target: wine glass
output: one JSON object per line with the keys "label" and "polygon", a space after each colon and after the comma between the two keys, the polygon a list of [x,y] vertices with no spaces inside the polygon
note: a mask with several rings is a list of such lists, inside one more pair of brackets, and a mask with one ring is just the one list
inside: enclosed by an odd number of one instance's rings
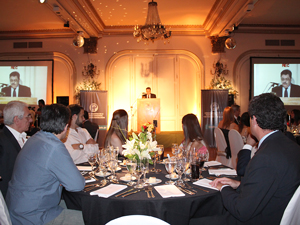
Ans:
{"label": "wine glass", "polygon": [[140,179],[143,173],[144,167],[142,162],[138,161],[136,161],[136,165],[135,174],[137,177],[138,178],[136,186],[133,187],[136,188],[143,188],[144,186],[140,183]]}
{"label": "wine glass", "polygon": [[89,174],[93,177],[94,177],[94,173],[95,173],[93,168],[95,164],[97,161],[97,153],[89,153],[88,156],[88,161],[91,166],[92,169],[90,173]]}
{"label": "wine glass", "polygon": [[142,159],[143,166],[144,168],[143,173],[144,177],[143,181],[145,185],[147,179],[146,178],[146,173],[149,173],[149,159],[147,158],[143,158],[145,159]]}
{"label": "wine glass", "polygon": [[136,162],[132,161],[134,160],[128,159],[124,162],[126,163],[126,167],[129,172],[131,176],[130,177],[130,182],[127,183],[128,186],[132,186],[136,184],[136,183],[132,181],[132,176],[135,172],[136,168]]}
{"label": "wine glass", "polygon": [[176,164],[175,168],[177,173],[179,177],[179,178],[175,183],[180,186],[183,186],[184,184],[184,183],[181,177],[182,177],[182,174],[185,168],[184,169],[184,164],[183,159],[178,159],[176,160]]}
{"label": "wine glass", "polygon": [[186,156],[185,158],[184,156],[182,160],[183,162],[184,173],[185,177],[184,176],[183,181],[189,181],[191,180],[187,178],[186,174],[188,170],[190,167],[190,158]]}
{"label": "wine glass", "polygon": [[110,182],[118,183],[117,176],[116,178],[115,171],[118,165],[118,162],[114,154],[112,153],[115,151],[110,151],[109,159],[108,164],[109,167],[112,173],[112,175],[108,178],[112,181]]}
{"label": "wine glass", "polygon": [[172,154],[176,157],[177,150],[178,148],[178,144],[176,143],[172,143]]}
{"label": "wine glass", "polygon": [[103,176],[103,180],[99,183],[103,186],[105,186],[108,182],[107,178],[106,180],[107,168],[107,163],[108,157],[107,150],[105,149],[101,149],[99,155],[98,153],[99,161],[99,167],[101,172],[102,170]]}
{"label": "wine glass", "polygon": [[172,157],[173,158],[167,159],[165,161],[165,166],[167,173],[168,171],[169,177],[169,181],[166,181],[165,184],[172,184],[176,183],[172,181],[171,178],[171,174],[174,172],[176,163],[176,159]]}
{"label": "wine glass", "polygon": [[159,159],[159,163],[162,159],[161,156],[163,155],[164,151],[164,145],[157,145],[158,150],[157,152]]}
{"label": "wine glass", "polygon": [[156,150],[151,151],[155,154],[152,155],[153,163],[153,169],[152,167],[151,172],[153,172],[158,173],[162,171],[160,169],[156,169],[157,155],[157,150]]}

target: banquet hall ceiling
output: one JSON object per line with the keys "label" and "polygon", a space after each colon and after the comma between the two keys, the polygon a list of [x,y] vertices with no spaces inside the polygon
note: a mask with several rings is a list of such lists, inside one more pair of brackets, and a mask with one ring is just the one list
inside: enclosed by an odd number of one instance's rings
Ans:
{"label": "banquet hall ceiling", "polygon": [[[39,0],[6,0],[1,2],[0,15],[0,39],[42,38],[57,37],[73,37],[77,31],[83,31],[86,38],[93,37],[101,37],[107,35],[132,34],[134,25],[144,25],[146,19],[149,0],[48,0],[43,4],[39,3]],[[300,33],[300,16],[299,12],[300,4],[300,0],[187,0],[183,1],[175,0],[156,0],[159,14],[162,24],[171,30],[173,35],[185,35],[226,36],[235,27],[239,29],[233,32],[286,33]],[[66,27],[67,22],[69,23],[69,27]]]}

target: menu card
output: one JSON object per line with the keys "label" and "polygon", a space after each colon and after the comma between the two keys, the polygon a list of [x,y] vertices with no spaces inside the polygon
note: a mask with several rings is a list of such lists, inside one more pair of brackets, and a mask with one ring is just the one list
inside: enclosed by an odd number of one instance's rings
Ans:
{"label": "menu card", "polygon": [[160,186],[156,186],[154,187],[159,194],[164,198],[175,197],[181,197],[186,195],[178,189],[175,185],[162,185]]}

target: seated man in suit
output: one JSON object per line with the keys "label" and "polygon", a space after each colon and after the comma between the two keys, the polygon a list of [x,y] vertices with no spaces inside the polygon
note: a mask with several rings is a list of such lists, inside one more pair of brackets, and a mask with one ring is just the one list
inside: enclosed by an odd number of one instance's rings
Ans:
{"label": "seated man in suit", "polygon": [[240,116],[240,106],[235,104],[230,107],[233,109],[234,117],[234,122],[238,125],[240,121],[241,117]]}
{"label": "seated man in suit", "polygon": [[223,215],[216,216],[210,220],[207,217],[205,222],[203,222],[204,218],[196,218],[191,220],[190,224],[252,224],[280,224],[284,211],[290,200],[300,183],[300,147],[284,135],[280,130],[284,128],[286,112],[284,105],[280,98],[270,93],[266,93],[254,97],[249,104],[249,108],[251,133],[256,137],[259,142],[257,151],[246,167],[244,178],[240,181],[227,178],[218,178],[211,182],[212,186],[220,190],[223,204],[225,208]]}
{"label": "seated man in suit", "polygon": [[96,134],[99,128],[99,126],[95,123],[90,121],[89,119],[89,115],[87,111],[85,109],[84,112],[84,116],[85,120],[83,124],[83,128],[88,129],[86,130],[90,133],[91,137],[95,139]]}
{"label": "seated man in suit", "polygon": [[15,71],[10,74],[10,86],[2,88],[2,92],[4,92],[6,97],[31,97],[31,91],[29,87],[22,85],[19,84],[20,80],[20,74],[17,72]]}
{"label": "seated man in suit", "polygon": [[88,149],[89,151],[87,144],[97,144],[86,129],[81,127],[84,121],[84,108],[76,104],[75,104],[67,106],[71,112],[71,117],[70,126],[67,133],[66,139],[61,140],[63,141],[71,156],[75,164],[86,162],[88,157],[87,155]]}
{"label": "seated man in suit", "polygon": [[151,94],[151,89],[152,88],[148,87],[146,89],[146,94],[143,95],[142,98],[156,98],[156,95],[152,93]]}
{"label": "seated man in suit", "polygon": [[289,70],[283,70],[281,73],[281,81],[282,85],[272,88],[272,92],[277,93],[275,94],[279,97],[300,97],[300,86],[293,84],[291,84],[292,74],[293,73]]}
{"label": "seated man in suit", "polygon": [[26,135],[25,131],[27,131],[32,120],[30,112],[27,104],[20,101],[10,101],[5,107],[3,111],[4,117],[4,122],[5,126],[1,129],[0,134],[0,176],[3,178],[0,181],[0,190],[5,198],[8,187],[8,183],[11,179],[12,174],[16,158],[21,149],[26,141]]}

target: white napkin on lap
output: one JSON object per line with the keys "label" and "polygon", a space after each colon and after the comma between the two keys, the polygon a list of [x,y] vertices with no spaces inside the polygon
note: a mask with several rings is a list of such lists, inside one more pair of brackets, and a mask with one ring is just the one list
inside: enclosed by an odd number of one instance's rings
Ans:
{"label": "white napkin on lap", "polygon": [[217,161],[209,161],[204,163],[204,167],[215,166],[221,165],[223,164]]}
{"label": "white napkin on lap", "polygon": [[91,166],[77,166],[78,170],[83,171],[92,171],[92,170]]}
{"label": "white napkin on lap", "polygon": [[90,193],[90,195],[98,195],[100,197],[107,198],[127,188],[127,186],[125,185],[115,184],[111,184],[103,188],[97,190]]}
{"label": "white napkin on lap", "polygon": [[224,175],[231,175],[236,176],[237,174],[236,170],[228,168],[221,168],[219,169],[208,169],[210,175],[217,175],[215,176]]}
{"label": "white napkin on lap", "polygon": [[162,185],[160,186],[156,186],[154,187],[159,194],[164,198],[174,197],[178,197],[185,196],[185,194],[178,189],[175,185]]}
{"label": "white napkin on lap", "polygon": [[195,185],[204,187],[216,190],[219,190],[216,188],[211,186],[209,183],[213,181],[205,178],[202,179],[199,179],[199,180],[193,183]]}

